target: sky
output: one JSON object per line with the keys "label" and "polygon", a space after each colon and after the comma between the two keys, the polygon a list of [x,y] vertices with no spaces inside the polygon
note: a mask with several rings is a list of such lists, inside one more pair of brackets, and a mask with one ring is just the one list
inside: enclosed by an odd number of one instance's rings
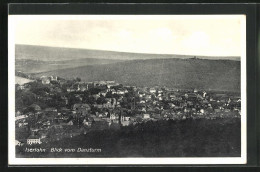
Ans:
{"label": "sky", "polygon": [[195,15],[191,16],[185,15],[124,15],[111,15],[59,16],[32,16],[10,16],[14,23],[15,44],[41,45],[44,46],[78,48],[104,50],[108,50],[124,52],[128,52],[160,54],[175,54],[192,55],[215,56],[241,56],[241,51],[243,44],[243,38],[241,30],[243,29],[243,16],[239,15],[203,15]]}

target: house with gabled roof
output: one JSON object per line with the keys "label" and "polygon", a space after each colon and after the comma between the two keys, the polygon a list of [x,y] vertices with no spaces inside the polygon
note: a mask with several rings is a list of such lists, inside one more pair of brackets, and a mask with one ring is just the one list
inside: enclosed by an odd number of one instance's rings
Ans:
{"label": "house with gabled roof", "polygon": [[36,136],[32,136],[32,135],[28,137],[27,140],[27,144],[31,145],[36,144],[41,144],[42,143],[40,137]]}

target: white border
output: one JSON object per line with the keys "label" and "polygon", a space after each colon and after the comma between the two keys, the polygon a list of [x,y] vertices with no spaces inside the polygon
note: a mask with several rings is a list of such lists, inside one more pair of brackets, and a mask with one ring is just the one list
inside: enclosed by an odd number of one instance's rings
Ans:
{"label": "white border", "polygon": [[[140,165],[147,165],[180,164],[180,165],[187,164],[247,164],[247,138],[246,134],[247,130],[247,111],[246,81],[246,15],[208,15],[203,17],[210,18],[224,18],[240,17],[241,25],[241,97],[241,157],[220,157],[216,158],[212,157],[202,158],[16,158],[15,155],[15,83],[15,24],[18,19],[35,20],[80,20],[85,19],[92,20],[107,19],[111,20],[116,19],[125,19],[126,15],[9,15],[8,18],[8,98],[9,96],[8,103],[8,164],[11,165]],[[175,17],[181,20],[199,16],[197,15],[162,15],[152,15],[152,17],[148,15],[140,15],[136,16],[132,15],[127,15],[128,19],[138,20],[139,18],[145,19],[162,20],[167,19],[171,19]]]}

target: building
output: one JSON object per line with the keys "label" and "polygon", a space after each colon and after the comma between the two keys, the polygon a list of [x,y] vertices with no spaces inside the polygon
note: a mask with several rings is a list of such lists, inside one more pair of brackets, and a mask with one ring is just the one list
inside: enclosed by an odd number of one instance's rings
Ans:
{"label": "building", "polygon": [[156,119],[161,119],[161,115],[156,113],[154,115],[153,113],[153,118]]}
{"label": "building", "polygon": [[51,81],[57,81],[58,79],[58,77],[56,76],[51,76]]}
{"label": "building", "polygon": [[46,77],[42,78],[42,84],[50,84],[50,79]]}
{"label": "building", "polygon": [[57,109],[52,107],[48,107],[50,108],[46,108],[45,111],[48,112],[57,112]]}
{"label": "building", "polygon": [[84,91],[88,90],[88,84],[85,88],[85,86],[81,86],[80,89],[80,91]]}
{"label": "building", "polygon": [[20,122],[19,124],[18,122],[18,127],[21,127],[28,126],[28,122]]}
{"label": "building", "polygon": [[125,94],[125,90],[117,90],[116,94],[122,95]]}
{"label": "building", "polygon": [[41,144],[42,143],[39,137],[33,136],[29,136],[27,139],[27,144],[31,145],[34,144]]}
{"label": "building", "polygon": [[143,118],[145,119],[149,119],[150,118],[150,114],[143,114]]}
{"label": "building", "polygon": [[81,112],[87,112],[91,110],[91,107],[87,104],[74,104],[72,108],[74,111]]}
{"label": "building", "polygon": [[76,90],[77,89],[71,88],[67,88],[67,92],[75,92]]}
{"label": "building", "polygon": [[156,89],[154,88],[150,88],[150,93],[156,93]]}
{"label": "building", "polygon": [[23,118],[28,118],[28,115],[19,115],[21,116],[17,116],[16,115],[15,120],[25,119]]}
{"label": "building", "polygon": [[19,90],[24,90],[25,88],[25,86],[24,85],[20,85],[16,88]]}
{"label": "building", "polygon": [[91,126],[92,125],[92,121],[87,119],[84,119],[83,121],[83,125],[87,126]]}
{"label": "building", "polygon": [[121,125],[123,126],[127,126],[131,124],[129,123],[132,121],[121,121]]}
{"label": "building", "polygon": [[71,120],[66,124],[69,125],[73,125],[73,121]]}
{"label": "building", "polygon": [[117,116],[115,114],[111,114],[110,117],[111,120],[113,120],[117,119]]}

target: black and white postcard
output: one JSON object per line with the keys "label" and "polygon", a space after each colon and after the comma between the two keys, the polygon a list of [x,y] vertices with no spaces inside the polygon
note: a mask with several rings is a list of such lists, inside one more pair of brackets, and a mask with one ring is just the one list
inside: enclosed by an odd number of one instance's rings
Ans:
{"label": "black and white postcard", "polygon": [[246,124],[247,120],[246,107],[246,15],[241,15],[9,15],[8,20],[8,70],[9,90],[8,143],[9,165],[73,165],[154,164],[245,164],[247,160]]}

